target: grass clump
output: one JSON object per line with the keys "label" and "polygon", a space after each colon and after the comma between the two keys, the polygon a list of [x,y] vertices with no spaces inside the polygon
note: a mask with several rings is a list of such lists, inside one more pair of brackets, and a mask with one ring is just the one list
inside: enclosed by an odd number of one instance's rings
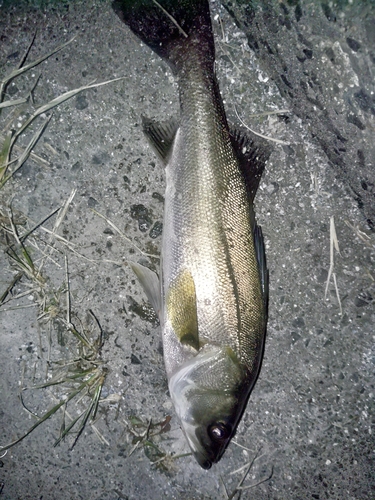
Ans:
{"label": "grass clump", "polygon": [[[72,449],[88,424],[105,443],[105,440],[95,427],[102,390],[108,371],[101,355],[104,338],[100,323],[91,310],[90,314],[98,334],[74,325],[71,318],[71,301],[67,252],[76,252],[73,244],[59,235],[59,228],[75,195],[74,189],[67,201],[36,224],[13,209],[11,202],[0,204],[0,242],[9,258],[14,277],[4,290],[0,292],[0,314],[5,311],[22,307],[38,307],[38,319],[49,329],[47,357],[43,354],[42,345],[46,339],[40,339],[39,362],[45,365],[43,381],[31,387],[21,388],[20,399],[25,409],[35,418],[35,422],[25,434],[11,442],[0,447],[0,452],[7,450],[21,441],[47,420],[61,412],[62,416],[59,435],[55,442],[55,446],[69,436],[73,435]],[[29,159],[44,165],[49,164],[46,160],[35,154],[33,150],[51,120],[53,109],[84,90],[107,84],[115,80],[89,84],[67,92],[40,106],[34,106],[33,93],[39,79],[23,97],[12,99],[6,94],[9,83],[21,76],[73,42],[74,38],[56,48],[47,54],[31,62],[26,62],[35,39],[35,35],[16,68],[0,80],[0,115],[2,123],[0,130],[0,194],[4,194],[3,188]],[[40,416],[28,409],[24,401],[25,392],[31,389],[58,390],[59,395],[55,404]],[[46,263],[54,263],[60,269],[65,269],[65,276],[57,289],[53,286],[46,270]],[[63,359],[52,360],[52,353],[55,348],[51,336],[54,330],[65,337],[64,341],[58,338],[58,345],[66,344]],[[13,306],[13,302],[24,296],[33,297],[33,303],[27,306]],[[72,418],[67,410],[74,405],[82,409],[77,416]],[[46,222],[54,217],[55,221],[52,231],[45,226]],[[45,240],[46,232],[49,237]]]}
{"label": "grass clump", "polygon": [[[74,325],[71,318],[71,298],[69,280],[68,260],[65,254],[65,281],[56,292],[42,270],[48,254],[44,251],[38,259],[34,258],[33,247],[40,248],[41,244],[35,233],[35,226],[32,232],[25,230],[22,236],[10,210],[8,224],[2,223],[2,229],[8,244],[6,250],[15,273],[15,277],[0,298],[0,306],[8,306],[9,311],[13,300],[32,294],[36,305],[39,309],[38,319],[50,325],[50,334],[54,324],[58,324],[68,337],[63,343],[71,352],[67,359],[55,361],[51,359],[52,343],[51,333],[48,339],[47,359],[43,359],[43,350],[40,348],[40,358],[46,365],[45,382],[30,387],[22,388],[20,396],[23,407],[37,420],[26,433],[12,442],[0,447],[0,451],[5,451],[18,443],[61,409],[62,417],[59,436],[53,445],[56,446],[69,435],[74,435],[72,449],[88,424],[94,425],[96,419],[102,391],[108,371],[101,356],[104,339],[103,331],[93,311],[89,311],[98,332],[96,336],[91,332],[91,328],[87,331]],[[23,392],[32,389],[44,389],[58,387],[62,396],[50,409],[40,416],[29,410],[24,402]],[[68,406],[81,404],[83,409],[76,418],[71,418],[68,412]],[[26,289],[18,293],[13,293],[16,284]],[[59,211],[63,212],[69,207],[66,203]],[[42,228],[43,220],[37,227]],[[54,233],[58,230],[55,223]],[[53,242],[49,242],[49,247],[53,246]],[[26,244],[30,239],[30,245]]]}
{"label": "grass clump", "polygon": [[145,455],[151,463],[155,467],[162,472],[169,474],[174,471],[176,458],[177,459],[192,455],[190,452],[178,455],[170,454],[164,451],[161,445],[162,436],[170,431],[170,427],[171,416],[167,415],[165,419],[159,422],[146,421],[133,414],[125,422],[126,428],[131,439],[131,448],[128,454],[129,457],[138,450],[142,448]]}

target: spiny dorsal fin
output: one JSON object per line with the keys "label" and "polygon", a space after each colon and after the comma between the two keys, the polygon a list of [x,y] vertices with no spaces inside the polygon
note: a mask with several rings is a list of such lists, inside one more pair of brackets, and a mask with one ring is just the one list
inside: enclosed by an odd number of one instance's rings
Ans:
{"label": "spiny dorsal fin", "polygon": [[247,186],[250,202],[253,202],[257,190],[267,161],[272,151],[272,149],[266,141],[253,134],[236,129],[231,129],[230,134],[232,145],[236,153],[237,158]]}
{"label": "spiny dorsal fin", "polygon": [[178,123],[176,119],[172,118],[168,121],[159,123],[147,118],[142,117],[143,130],[153,149],[163,162],[165,165],[167,162],[172,149],[174,140],[178,127]]}
{"label": "spiny dorsal fin", "polygon": [[168,317],[177,336],[182,344],[189,345],[198,351],[200,346],[199,342],[196,294],[194,280],[190,272],[186,269],[181,271],[179,275],[171,282],[169,289],[167,293],[166,302]]}

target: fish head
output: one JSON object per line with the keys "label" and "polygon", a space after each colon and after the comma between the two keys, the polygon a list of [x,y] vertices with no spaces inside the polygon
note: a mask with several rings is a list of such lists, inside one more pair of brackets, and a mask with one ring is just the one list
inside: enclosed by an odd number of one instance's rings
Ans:
{"label": "fish head", "polygon": [[183,431],[190,447],[197,461],[203,469],[209,469],[212,464],[219,461],[235,432],[248,398],[249,390],[245,389],[248,385],[247,372],[232,349],[228,347],[206,346],[201,349],[196,356],[192,357],[182,365],[170,379],[169,386],[171,397]]}

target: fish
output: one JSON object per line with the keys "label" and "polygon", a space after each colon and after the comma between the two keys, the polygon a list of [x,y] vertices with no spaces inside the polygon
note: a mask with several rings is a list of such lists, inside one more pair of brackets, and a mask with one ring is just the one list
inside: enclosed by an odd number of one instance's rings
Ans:
{"label": "fish", "polygon": [[215,72],[215,47],[208,0],[115,0],[111,6],[133,33],[167,63],[178,84],[180,108],[180,116],[161,123],[143,117],[143,131],[165,168],[166,184],[160,268],[159,276],[146,266],[133,262],[131,266],[159,317],[162,333],[164,358],[170,395],[183,432],[194,456],[200,466],[206,470],[220,460],[236,431],[259,373],[264,350],[268,305],[268,274],[262,230],[256,222],[253,202],[263,172],[271,151],[267,144],[255,137],[229,126]]}

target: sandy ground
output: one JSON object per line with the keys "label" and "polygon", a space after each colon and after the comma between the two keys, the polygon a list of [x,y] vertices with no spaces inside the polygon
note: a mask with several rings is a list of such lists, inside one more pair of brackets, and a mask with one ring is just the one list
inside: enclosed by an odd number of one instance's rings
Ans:
{"label": "sandy ground", "polygon": [[[288,144],[276,144],[256,199],[257,216],[265,234],[270,275],[270,317],[262,371],[237,434],[221,462],[208,471],[201,470],[192,457],[170,458],[188,452],[168,395],[158,323],[127,264],[127,260],[152,261],[157,268],[158,260],[139,253],[159,254],[165,175],[141,133],[141,115],[161,120],[178,113],[177,87],[167,67],[122,25],[107,3],[91,0],[44,11],[3,7],[0,19],[0,66],[2,78],[17,65],[36,31],[36,38],[26,61],[32,61],[75,36],[72,44],[8,85],[6,99],[24,97],[40,78],[33,92],[34,105],[25,105],[13,120],[15,129],[37,107],[65,92],[86,84],[122,77],[120,81],[81,93],[55,109],[50,122],[34,151],[43,161],[30,159],[0,191],[1,214],[0,295],[5,291],[19,270],[4,251],[13,242],[8,217],[11,205],[19,236],[67,202],[74,189],[75,194],[56,232],[64,241],[38,227],[24,243],[36,267],[41,267],[43,280],[20,278],[0,308],[0,440],[2,446],[24,434],[37,420],[23,407],[40,416],[70,392],[68,385],[22,391],[24,407],[19,397],[21,390],[44,382],[47,369],[54,374],[64,365],[77,368],[82,351],[61,318],[67,318],[66,265],[68,261],[72,324],[93,343],[101,331],[89,310],[101,324],[104,346],[85,366],[108,370],[94,427],[88,424],[73,450],[74,433],[55,448],[63,417],[61,410],[0,459],[0,498],[9,499],[225,499],[222,482],[231,492],[243,474],[238,470],[256,458],[244,485],[254,485],[273,474],[269,480],[244,492],[242,499],[369,499],[374,495],[374,441],[374,236],[368,233],[362,214],[333,174],[323,153],[311,142],[304,123],[289,114],[253,117],[258,113],[285,109],[285,104],[271,81],[258,67],[244,37],[218,2],[212,3],[217,49],[217,71],[229,118],[238,123],[235,110],[251,128]],[[86,408],[88,399],[69,402],[67,411],[73,419]],[[330,260],[331,227],[335,229],[340,252],[333,248],[334,261]],[[8,109],[0,115],[0,131],[9,123]],[[54,214],[42,227],[52,230],[58,217]],[[325,300],[326,283],[331,261],[334,265]],[[24,145],[39,122],[19,140]],[[157,465],[152,463],[165,454],[167,459]]]}

